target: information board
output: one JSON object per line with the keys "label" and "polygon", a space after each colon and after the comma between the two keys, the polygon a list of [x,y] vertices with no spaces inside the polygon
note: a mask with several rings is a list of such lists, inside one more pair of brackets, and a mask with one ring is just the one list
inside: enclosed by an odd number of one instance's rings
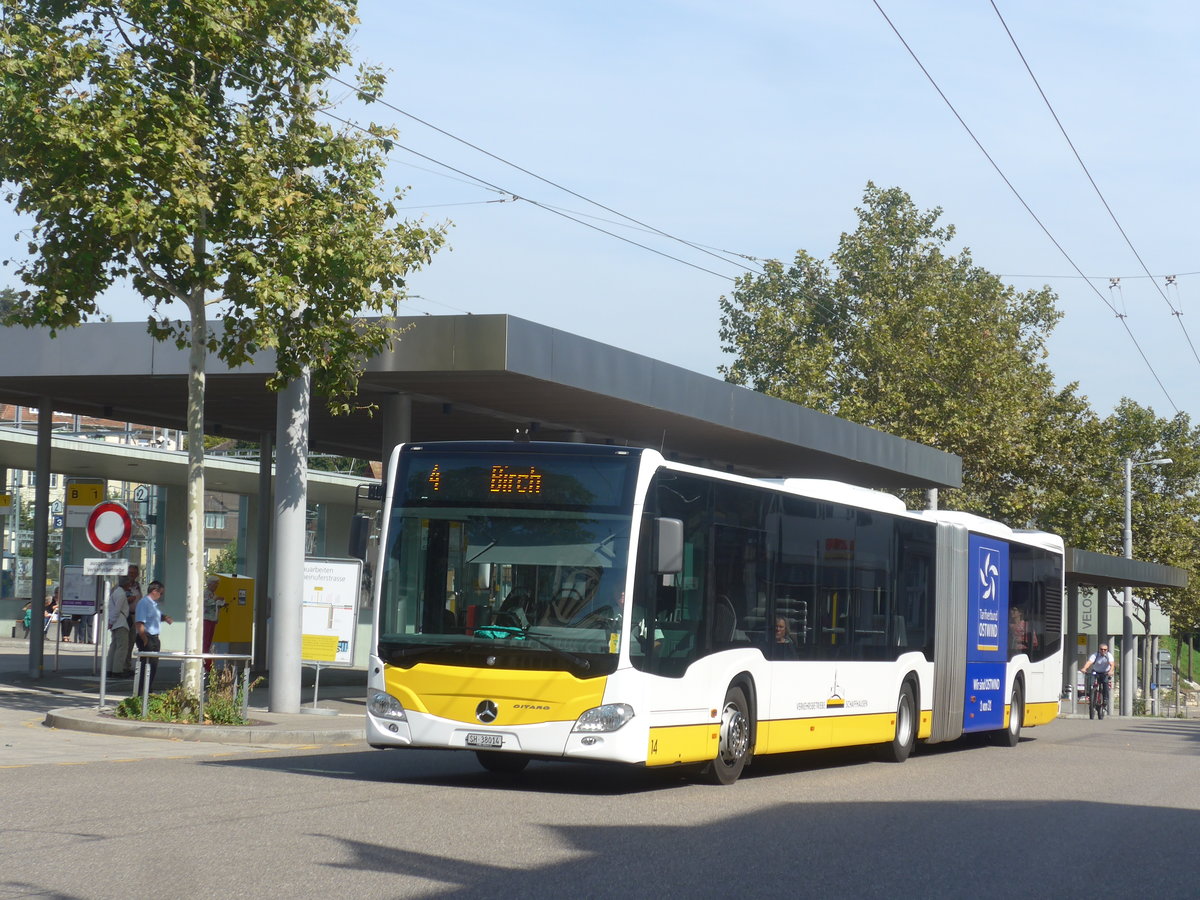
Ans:
{"label": "information board", "polygon": [[304,561],[301,656],[305,664],[348,667],[353,666],[362,562],[357,559],[310,558]]}
{"label": "information board", "polygon": [[[63,567],[63,575],[60,598],[60,614],[65,615],[80,615],[89,616],[96,613],[97,589],[97,576],[84,575],[84,567],[80,565],[68,565]],[[120,573],[124,574],[125,568]]]}
{"label": "information board", "polygon": [[67,480],[65,497],[66,501],[65,526],[71,528],[79,528],[86,527],[89,516],[94,507],[105,499],[106,485],[102,482],[72,478]]}

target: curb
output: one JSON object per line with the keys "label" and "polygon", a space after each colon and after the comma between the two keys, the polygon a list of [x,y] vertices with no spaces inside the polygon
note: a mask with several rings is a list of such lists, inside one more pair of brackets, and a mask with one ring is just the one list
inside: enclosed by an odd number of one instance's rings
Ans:
{"label": "curb", "polygon": [[365,723],[362,715],[338,715],[339,719],[352,720],[353,726],[314,729],[301,727],[296,723],[255,722],[245,726],[207,726],[125,720],[94,709],[65,708],[48,711],[43,724],[59,729],[120,736],[234,744],[294,744],[298,745],[365,743]]}

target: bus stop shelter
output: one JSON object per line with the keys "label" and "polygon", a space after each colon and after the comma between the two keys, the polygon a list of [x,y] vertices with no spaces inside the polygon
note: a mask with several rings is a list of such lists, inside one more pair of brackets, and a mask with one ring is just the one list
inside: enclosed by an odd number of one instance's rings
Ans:
{"label": "bus stop shelter", "polygon": [[[956,456],[635,353],[505,314],[400,318],[395,347],[369,360],[358,389],[363,408],[344,416],[332,416],[320,397],[309,400],[290,389],[275,395],[264,386],[276,369],[270,352],[233,371],[213,356],[208,362],[204,426],[206,434],[258,442],[262,448],[255,487],[260,512],[276,508],[275,534],[265,513],[259,516],[256,579],[281,587],[268,573],[300,570],[304,547],[280,545],[279,508],[301,506],[308,484],[295,484],[296,455],[312,451],[370,459],[387,459],[392,447],[403,441],[527,439],[591,442],[653,447],[675,459],[751,476],[830,478],[873,488],[952,488],[962,485],[961,460]],[[173,429],[186,427],[188,352],[151,339],[142,323],[95,323],[59,332],[9,329],[0,361],[0,401],[45,410],[108,418]],[[0,441],[0,467],[75,474],[83,467],[102,478],[126,479],[133,464],[144,474],[153,470],[153,452],[134,462],[54,441],[48,415],[40,418],[37,441]],[[1068,557],[1068,582],[1088,583],[1102,576],[1122,585],[1172,586],[1164,567],[1092,554]],[[292,426],[303,420],[303,445],[284,453]],[[212,484],[234,477],[213,466]],[[263,620],[272,612],[269,594],[257,613]],[[272,446],[278,450],[275,470],[271,468]],[[272,686],[279,679],[272,661]]]}
{"label": "bus stop shelter", "polygon": [[[1073,709],[1076,701],[1075,690],[1079,665],[1078,660],[1082,637],[1079,630],[1080,614],[1080,586],[1087,585],[1095,587],[1101,591],[1122,590],[1126,587],[1156,589],[1182,588],[1187,586],[1187,571],[1176,567],[1067,547],[1065,566],[1067,594],[1064,657],[1064,682]],[[1138,658],[1133,632],[1135,622],[1110,623],[1107,601],[1097,604],[1096,635],[1102,641],[1115,633],[1121,636],[1121,666],[1131,665],[1137,672]],[[1114,632],[1113,624],[1120,626]]]}

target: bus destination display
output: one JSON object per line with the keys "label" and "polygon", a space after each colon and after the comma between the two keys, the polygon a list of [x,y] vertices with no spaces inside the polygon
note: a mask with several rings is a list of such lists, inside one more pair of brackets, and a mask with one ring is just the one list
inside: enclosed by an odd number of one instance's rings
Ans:
{"label": "bus destination display", "polygon": [[496,453],[482,454],[414,454],[407,458],[401,477],[405,505],[544,505],[589,507],[617,507],[623,503],[629,461],[623,458],[561,457],[549,455],[531,460],[527,454],[518,461]]}

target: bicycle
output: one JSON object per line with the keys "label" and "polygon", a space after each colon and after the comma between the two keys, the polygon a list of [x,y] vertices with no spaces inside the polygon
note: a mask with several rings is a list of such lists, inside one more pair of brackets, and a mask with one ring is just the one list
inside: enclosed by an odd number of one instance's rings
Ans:
{"label": "bicycle", "polygon": [[1088,676],[1088,690],[1089,718],[1096,718],[1103,719],[1106,711],[1106,697],[1107,673],[1091,672]]}

